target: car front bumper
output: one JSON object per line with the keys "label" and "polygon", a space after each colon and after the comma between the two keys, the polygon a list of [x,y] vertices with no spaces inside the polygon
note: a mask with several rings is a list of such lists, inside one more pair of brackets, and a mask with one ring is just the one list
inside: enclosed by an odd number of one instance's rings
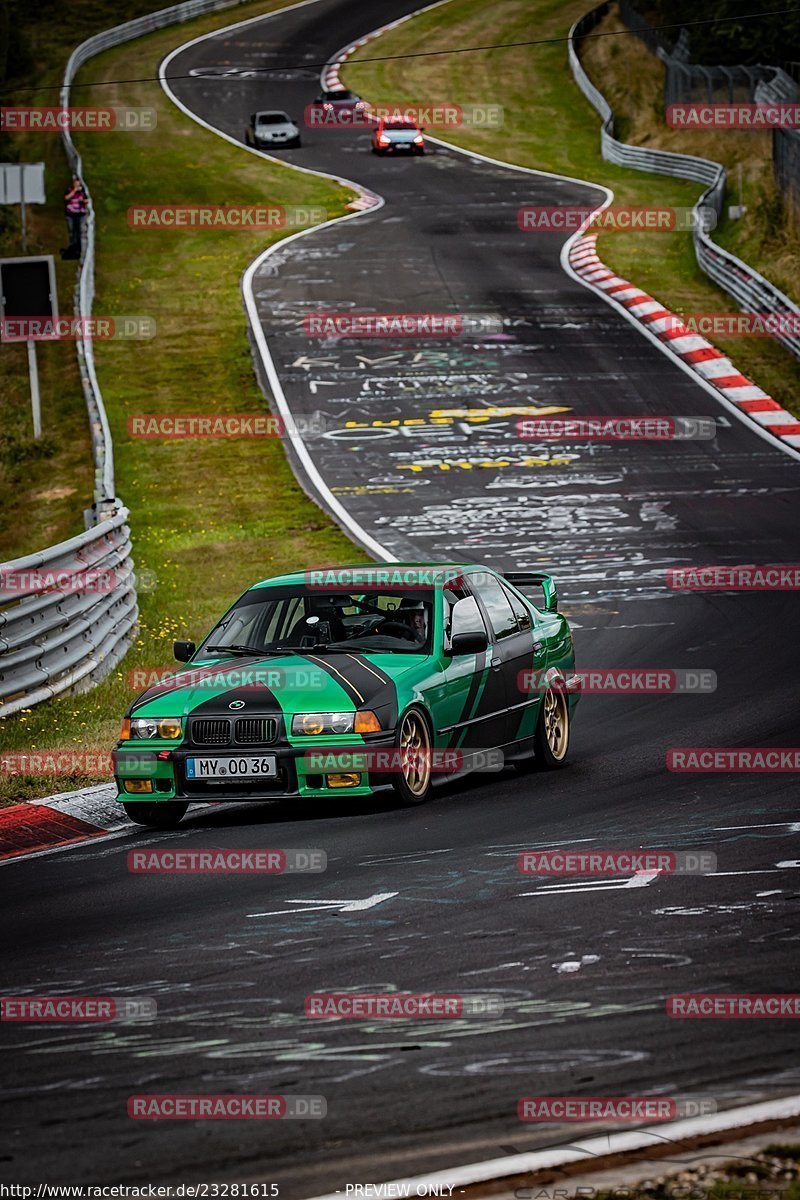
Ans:
{"label": "car front bumper", "polygon": [[[279,743],[258,747],[218,750],[181,745],[172,749],[140,749],[127,742],[118,745],[112,754],[114,775],[121,801],[144,801],[174,800],[200,802],[238,800],[259,801],[282,798],[332,798],[340,795],[369,796],[391,783],[391,775],[384,772],[360,768],[359,754],[393,749],[395,737],[394,730],[356,740],[343,738],[327,741],[315,738],[313,746]],[[215,779],[192,779],[187,775],[186,758],[239,759],[246,755],[265,758],[275,756],[276,776],[243,779],[229,776]],[[358,782],[334,783],[332,779],[358,775]],[[148,791],[140,790],[142,784],[150,786]]]}

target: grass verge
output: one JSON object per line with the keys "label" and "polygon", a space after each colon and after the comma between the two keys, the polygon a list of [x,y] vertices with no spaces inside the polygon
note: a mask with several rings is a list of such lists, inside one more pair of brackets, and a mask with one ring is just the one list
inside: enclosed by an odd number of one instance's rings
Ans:
{"label": "grass verge", "polygon": [[[43,438],[33,439],[26,349],[24,344],[4,344],[0,356],[0,393],[3,399],[0,432],[0,561],[7,561],[78,534],[84,529],[83,510],[91,504],[94,472],[85,405],[73,342],[40,343],[37,352],[42,400]],[[115,0],[78,0],[70,5],[68,21],[56,0],[42,0],[34,6],[15,10],[2,84],[4,105],[57,105],[64,65],[72,48],[85,38],[120,21],[120,12]],[[56,262],[57,292],[60,312],[72,314],[76,263],[61,261],[59,251],[67,242],[62,198],[71,177],[59,135],[48,133],[11,134],[0,130],[0,159],[5,162],[45,162],[46,205],[27,205],[28,255],[53,254]],[[0,206],[0,258],[23,255],[19,206]],[[131,19],[162,6],[157,0],[129,0],[124,19]]]}
{"label": "grass verge", "polygon": [[[451,129],[439,135],[460,146],[521,165],[583,178],[611,187],[618,205],[673,207],[692,206],[702,190],[700,185],[615,167],[600,157],[599,119],[571,78],[565,40],[542,44],[547,39],[564,39],[572,23],[591,7],[590,0],[499,0],[488,9],[483,0],[454,0],[410,20],[359,50],[342,72],[347,84],[374,102],[503,104],[505,120],[502,130]],[[594,83],[602,89],[622,119],[621,136],[664,145],[687,152],[704,154],[734,164],[742,156],[744,201],[750,208],[743,222],[722,221],[719,242],[753,264],[792,294],[800,246],[787,227],[774,225],[775,198],[764,178],[767,134],[688,135],[666,129],[658,96],[662,67],[637,38],[629,36],[599,38],[586,49],[584,64]],[[688,234],[638,231],[602,233],[598,243],[600,257],[619,274],[647,290],[675,313],[736,312],[735,304],[698,269]],[[716,337],[713,342],[742,370],[791,412],[800,415],[800,362],[770,338]],[[410,54],[494,43],[518,43],[534,39],[540,44],[383,62],[359,62],[377,56]],[[598,27],[601,32],[621,27],[613,14]]]}
{"label": "grass verge", "polygon": [[[132,313],[154,317],[158,335],[150,341],[98,342],[94,350],[114,441],[118,492],[130,509],[136,567],[155,583],[153,589],[140,595],[142,632],[120,668],[90,693],[51,701],[4,723],[3,751],[62,749],[106,753],[115,740],[121,715],[135,692],[128,686],[131,670],[170,665],[172,639],[200,635],[247,585],[258,578],[316,564],[364,560],[365,556],[298,488],[279,439],[154,441],[129,438],[126,418],[140,413],[263,413],[266,404],[254,378],[240,291],[240,276],[259,251],[282,235],[276,232],[132,230],[125,215],[131,203],[237,203],[322,205],[331,217],[343,213],[352,195],[339,185],[259,159],[195,125],[169,102],[156,82],[102,87],[82,94],[83,102],[157,107],[157,133],[84,135],[80,145],[97,212],[97,313]],[[195,35],[231,22],[231,12],[152,35],[94,60],[85,70],[92,80],[151,77],[165,52]],[[13,802],[98,781],[96,776],[74,774],[67,778],[0,774],[0,803]],[[237,8],[236,19],[282,7],[278,2]]]}

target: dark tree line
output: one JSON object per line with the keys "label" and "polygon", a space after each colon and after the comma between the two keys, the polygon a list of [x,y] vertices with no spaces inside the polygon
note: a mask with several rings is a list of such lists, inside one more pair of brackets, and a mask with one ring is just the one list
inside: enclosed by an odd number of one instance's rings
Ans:
{"label": "dark tree line", "polygon": [[[689,22],[712,18],[712,23],[707,25],[688,25],[691,62],[712,64],[761,63],[766,65],[783,61],[800,61],[800,1],[789,0],[711,0],[706,4],[690,3],[685,0],[634,0],[634,7],[653,25]],[[671,42],[675,40],[678,30],[664,30],[664,36]],[[789,10],[775,15],[767,14],[782,9]]]}

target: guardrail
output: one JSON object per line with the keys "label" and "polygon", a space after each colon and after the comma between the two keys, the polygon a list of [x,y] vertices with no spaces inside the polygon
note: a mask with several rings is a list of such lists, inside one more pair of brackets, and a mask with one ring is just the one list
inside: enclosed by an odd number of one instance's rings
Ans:
{"label": "guardrail", "polygon": [[708,230],[712,223],[708,210],[712,210],[716,220],[723,212],[726,181],[725,167],[712,160],[620,142],[614,135],[614,114],[604,96],[592,83],[580,62],[579,49],[582,40],[610,9],[610,0],[606,0],[577,21],[570,30],[568,48],[570,67],[577,85],[601,117],[601,152],[604,159],[623,167],[697,181],[707,186],[694,207],[693,242],[696,258],[701,269],[732,297],[743,311],[782,317],[791,316],[790,329],[784,330],[779,326],[770,334],[796,356],[800,358],[800,333],[791,331],[800,329],[800,309],[780,290],[741,259],[720,247],[709,237]]}
{"label": "guardrail", "polygon": [[[67,62],[60,97],[61,107],[69,106],[71,85],[79,69],[91,58],[104,51],[159,29],[213,11],[236,5],[242,0],[187,0],[187,1],[124,23],[88,38],[74,49]],[[113,504],[115,495],[114,480],[113,446],[102,396],[96,374],[92,342],[88,339],[78,339],[77,349],[83,387],[88,410],[95,462],[95,502],[101,507]],[[91,315],[94,293],[94,271],[95,217],[90,190],[83,175],[82,162],[68,129],[62,129],[63,145],[72,170],[80,178],[89,197],[89,210],[84,225],[81,256],[76,284],[75,307],[76,315],[86,317]]]}
{"label": "guardrail", "polygon": [[[84,533],[36,553],[0,565],[0,717],[8,716],[69,690],[86,690],[108,674],[127,652],[139,614],[127,511],[115,494],[113,443],[97,375],[91,339],[77,340],[78,361],[91,432],[95,476],[92,527]],[[66,66],[60,97],[61,107],[69,106],[71,84],[81,66],[97,54],[158,29],[239,4],[242,0],[189,0],[124,23],[86,39],[72,52]],[[90,317],[94,298],[95,215],[80,156],[67,129],[62,130],[64,148],[73,173],[81,179],[89,197],[89,209],[84,224],[74,303],[76,316]]]}
{"label": "guardrail", "polygon": [[114,667],[126,651],[138,617],[127,509],[123,509],[86,532],[46,550],[0,565],[0,716],[7,716],[42,702],[70,688],[85,690]]}

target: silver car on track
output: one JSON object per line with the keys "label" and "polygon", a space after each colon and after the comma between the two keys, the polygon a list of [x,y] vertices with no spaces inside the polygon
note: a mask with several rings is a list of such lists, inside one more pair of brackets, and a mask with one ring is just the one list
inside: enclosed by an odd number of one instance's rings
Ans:
{"label": "silver car on track", "polygon": [[279,110],[269,110],[252,114],[246,133],[246,144],[259,148],[295,148],[301,145],[300,130],[287,113]]}

